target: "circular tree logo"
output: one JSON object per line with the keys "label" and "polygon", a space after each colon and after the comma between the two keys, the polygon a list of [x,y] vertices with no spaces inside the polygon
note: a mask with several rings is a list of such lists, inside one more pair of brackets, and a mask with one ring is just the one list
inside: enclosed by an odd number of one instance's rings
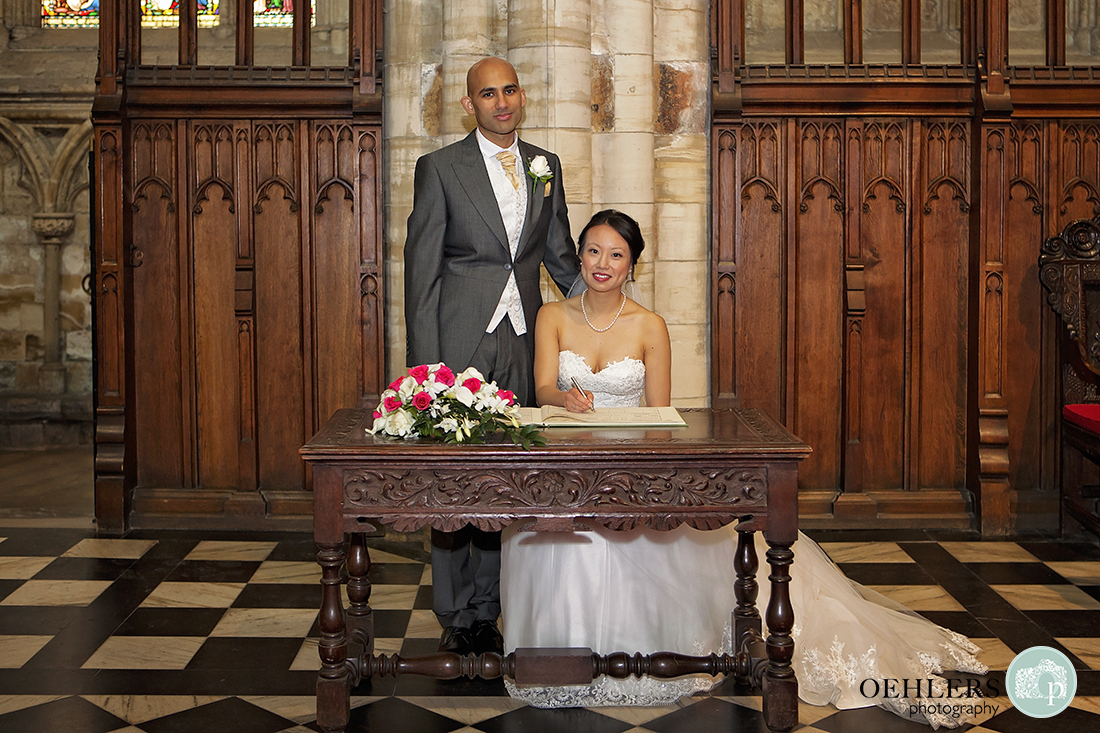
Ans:
{"label": "circular tree logo", "polygon": [[1035,718],[1047,718],[1058,714],[1067,708],[1075,695],[1077,684],[1077,675],[1070,660],[1061,652],[1050,647],[1039,646],[1029,648],[1016,656],[1009,666],[1006,676],[1006,684],[1008,695],[1014,706],[1027,716]]}

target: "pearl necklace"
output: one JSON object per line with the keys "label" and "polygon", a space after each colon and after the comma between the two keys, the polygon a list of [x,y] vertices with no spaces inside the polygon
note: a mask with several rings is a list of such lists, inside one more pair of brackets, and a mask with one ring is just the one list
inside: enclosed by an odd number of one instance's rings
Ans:
{"label": "pearl necklace", "polygon": [[589,319],[585,308],[584,297],[587,291],[583,291],[581,295],[581,303],[582,313],[586,322],[592,330],[600,333],[608,331],[614,325],[621,314],[625,305],[626,298],[625,293],[621,293],[622,299],[617,313],[608,326],[603,328],[596,328]]}

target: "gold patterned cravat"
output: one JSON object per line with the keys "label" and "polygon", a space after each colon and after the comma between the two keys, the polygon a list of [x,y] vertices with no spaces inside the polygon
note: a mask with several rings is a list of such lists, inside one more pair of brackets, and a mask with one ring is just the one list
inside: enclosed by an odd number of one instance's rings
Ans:
{"label": "gold patterned cravat", "polygon": [[520,180],[516,171],[516,156],[512,153],[508,151],[501,151],[494,156],[501,162],[505,174],[509,181],[517,191],[520,189]]}

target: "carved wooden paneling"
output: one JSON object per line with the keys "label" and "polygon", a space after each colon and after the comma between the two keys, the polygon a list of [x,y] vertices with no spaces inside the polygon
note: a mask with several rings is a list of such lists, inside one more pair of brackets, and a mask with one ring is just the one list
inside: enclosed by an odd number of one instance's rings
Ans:
{"label": "carved wooden paneling", "polygon": [[190,363],[182,355],[191,348],[182,344],[190,339],[182,327],[181,297],[188,303],[179,243],[180,213],[188,211],[179,196],[178,151],[175,123],[167,120],[148,120],[132,126],[129,161],[132,190],[132,230],[134,299],[144,307],[134,310],[132,338],[135,352],[149,368],[135,371],[134,416],[146,428],[135,433],[138,470],[136,480],[139,485],[182,486],[189,480],[191,470],[189,424],[184,422],[184,414],[192,412],[189,405],[185,411],[183,390],[184,370],[190,375]]}
{"label": "carved wooden paneling", "polygon": [[1057,128],[1058,161],[1060,165],[1059,208],[1059,218],[1050,233],[1054,233],[1075,219],[1085,219],[1100,215],[1100,124],[1094,121],[1087,122],[1067,121]]}
{"label": "carved wooden paneling", "polygon": [[911,467],[911,488],[964,488],[965,475],[966,406],[970,192],[969,124],[955,121],[931,121],[922,125],[920,187],[914,193],[920,203],[919,216],[913,218],[914,256],[913,333],[918,337],[914,345],[911,424],[917,441]]}
{"label": "carved wooden paneling", "polygon": [[737,331],[736,282],[736,224],[740,208],[738,177],[738,128],[721,127],[714,130],[712,177],[713,182],[712,227],[714,238],[711,252],[713,275],[712,289],[711,376],[714,402],[716,406],[737,406],[738,362],[734,335]]}
{"label": "carved wooden paneling", "polygon": [[307,487],[305,470],[296,450],[336,408],[360,405],[363,393],[378,394],[383,364],[381,313],[378,127],[341,121],[220,120],[135,122],[130,153],[134,195],[132,201],[135,297],[143,306],[134,310],[134,341],[141,368],[134,370],[136,420],[146,428],[138,431],[137,514],[151,511],[276,513],[308,509],[309,498],[293,499]]}
{"label": "carved wooden paneling", "polygon": [[833,490],[841,483],[841,435],[837,428],[841,423],[842,409],[845,279],[843,266],[846,195],[844,187],[845,130],[841,121],[804,121],[799,125],[798,159],[800,164],[797,185],[797,234],[789,267],[794,289],[792,314],[794,354],[792,372],[789,376],[794,405],[787,425],[805,441],[819,447],[800,467],[800,485],[808,489]]}
{"label": "carved wooden paneling", "polygon": [[851,406],[849,419],[860,423],[845,426],[849,435],[860,435],[858,456],[845,465],[845,474],[859,483],[844,487],[866,491],[901,488],[904,484],[905,426],[909,332],[907,326],[908,282],[910,250],[906,229],[910,140],[907,127],[901,120],[884,120],[872,122],[847,121],[849,189],[853,198],[848,210],[848,226],[854,230],[849,236],[845,264],[851,272],[862,272],[862,308],[850,308],[851,329],[858,329],[858,340],[849,337],[848,361],[857,372],[846,386],[850,405],[859,402],[858,414]]}
{"label": "carved wooden paneling", "polygon": [[1054,471],[1048,459],[1044,458],[1042,447],[1050,438],[1048,426],[1053,426],[1051,405],[1042,399],[1042,355],[1044,351],[1042,322],[1046,316],[1036,264],[1035,243],[1044,240],[1044,223],[1048,217],[1044,205],[1048,181],[1045,171],[1046,154],[1042,123],[1016,122],[1009,128],[1005,148],[1005,183],[996,184],[1007,198],[1003,223],[1003,312],[1003,342],[998,348],[1003,363],[1002,390],[1007,416],[1008,484],[1020,490],[1051,489]]}
{"label": "carved wooden paneling", "polygon": [[232,124],[220,122],[196,124],[189,128],[186,148],[192,155],[188,193],[191,204],[191,238],[188,257],[193,273],[192,307],[195,371],[194,376],[197,485],[205,487],[234,487],[238,485],[239,413],[242,364],[237,346],[237,321],[234,315],[238,234],[235,204],[239,191],[234,175],[236,159]]}
{"label": "carved wooden paneling", "polygon": [[311,200],[313,218],[311,271],[312,287],[319,297],[314,301],[312,319],[314,334],[311,356],[317,388],[314,397],[312,430],[316,430],[339,408],[358,404],[362,393],[359,387],[362,330],[358,323],[360,311],[361,248],[355,244],[359,241],[358,195],[360,135],[365,134],[351,124],[316,124],[310,131],[315,158],[310,168]]}
{"label": "carved wooden paneling", "polygon": [[96,397],[95,509],[99,528],[106,532],[122,532],[130,505],[129,492],[133,475],[127,475],[127,468],[134,463],[132,445],[127,450],[126,415],[126,307],[127,286],[122,251],[122,219],[115,216],[104,216],[103,212],[123,213],[124,154],[121,124],[113,121],[97,128],[94,135],[93,164],[96,174],[92,183],[93,219],[95,229],[94,276],[95,327],[97,370]]}
{"label": "carved wooden paneling", "polygon": [[786,127],[774,121],[745,122],[739,129],[737,185],[740,197],[735,211],[736,304],[737,329],[733,334],[733,350],[737,355],[738,382],[735,389],[741,406],[762,409],[784,420],[785,387],[786,269],[786,216],[782,201],[786,195],[787,165]]}
{"label": "carved wooden paneling", "polygon": [[302,217],[309,209],[301,204],[304,186],[300,175],[303,158],[299,124],[280,121],[256,123],[252,130],[250,171],[253,181],[248,209],[254,233],[255,307],[256,326],[258,435],[258,484],[267,489],[289,490],[303,486],[303,469],[295,451],[309,431],[305,409],[306,399],[305,365],[303,357],[304,327],[303,293],[308,293],[304,280]]}

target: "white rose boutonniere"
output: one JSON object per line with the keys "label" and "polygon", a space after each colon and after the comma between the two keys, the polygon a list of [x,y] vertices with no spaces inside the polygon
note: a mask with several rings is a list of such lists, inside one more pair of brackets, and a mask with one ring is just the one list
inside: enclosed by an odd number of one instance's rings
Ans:
{"label": "white rose boutonniere", "polygon": [[527,173],[537,182],[547,183],[554,176],[551,170],[546,157],[542,155],[539,155],[528,161],[528,169]]}

